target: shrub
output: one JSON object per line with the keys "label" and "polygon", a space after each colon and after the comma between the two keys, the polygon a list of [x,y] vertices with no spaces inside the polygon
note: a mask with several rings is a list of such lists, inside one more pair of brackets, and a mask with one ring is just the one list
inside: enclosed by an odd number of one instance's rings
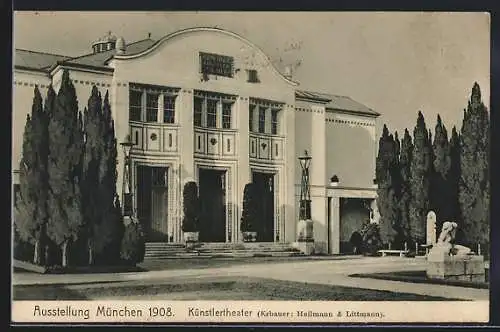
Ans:
{"label": "shrub", "polygon": [[199,232],[199,205],[198,190],[196,182],[190,181],[185,184],[183,191],[183,209],[184,215],[182,223],[182,230],[185,232]]}
{"label": "shrub", "polygon": [[143,231],[142,226],[138,223],[132,222],[125,227],[124,235],[122,240],[120,257],[126,262],[132,265],[142,262],[144,258],[145,252],[145,235]]}
{"label": "shrub", "polygon": [[13,255],[14,259],[28,262],[32,262],[33,258],[34,246],[30,243],[28,241],[24,241],[21,237],[16,229],[14,229],[13,250]]}
{"label": "shrub", "polygon": [[380,249],[382,244],[380,236],[380,226],[376,223],[366,223],[360,232],[363,240],[363,246],[362,251],[364,255],[372,255],[370,256],[376,255],[378,250]]}
{"label": "shrub", "polygon": [[243,232],[256,232],[256,219],[258,215],[258,210],[257,201],[255,195],[256,195],[255,186],[253,183],[246,183],[244,190],[243,203],[242,218],[241,216],[240,230]]}

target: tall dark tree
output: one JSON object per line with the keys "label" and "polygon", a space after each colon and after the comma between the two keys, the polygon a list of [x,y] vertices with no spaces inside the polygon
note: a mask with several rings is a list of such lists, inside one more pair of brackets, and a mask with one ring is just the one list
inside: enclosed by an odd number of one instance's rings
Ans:
{"label": "tall dark tree", "polygon": [[408,241],[411,237],[411,227],[409,207],[412,195],[411,194],[411,165],[413,153],[413,147],[412,138],[408,130],[406,128],[402,141],[399,161],[400,181],[399,209],[400,225],[400,231],[401,241]]}
{"label": "tall dark tree", "polygon": [[47,220],[47,201],[48,187],[47,170],[48,136],[48,117],[43,105],[42,97],[38,88],[39,87],[35,87],[31,115],[27,116],[23,138],[22,156],[20,166],[20,187],[15,208],[15,228],[22,240],[32,243],[34,246],[33,262],[40,265],[43,261],[41,253],[44,240],[45,228]]}
{"label": "tall dark tree", "polygon": [[429,210],[429,198],[430,178],[432,167],[432,145],[429,141],[429,134],[427,130],[423,114],[419,111],[416,125],[413,133],[414,137],[413,142],[413,154],[410,166],[410,171],[411,175],[410,182],[410,186],[412,195],[409,206],[410,214],[411,236],[412,240],[422,244],[425,240],[426,236],[426,216]]}
{"label": "tall dark tree", "polygon": [[108,92],[106,92],[102,108],[102,112],[103,134],[102,139],[103,145],[102,154],[99,166],[99,182],[98,189],[102,211],[101,218],[95,239],[96,253],[100,262],[107,264],[114,264],[118,262],[120,257],[120,247],[124,231],[124,227],[120,203],[118,197],[116,190],[117,174],[117,143],[115,133],[114,122],[112,116]]}
{"label": "tall dark tree", "polygon": [[472,89],[471,97],[464,115],[461,132],[461,146],[460,157],[461,179],[459,189],[459,198],[461,210],[463,233],[469,245],[474,246],[478,243],[485,244],[489,244],[489,192],[490,188],[489,179],[489,118],[488,111],[481,98],[480,86],[475,82]]}
{"label": "tall dark tree", "polygon": [[397,154],[398,148],[395,140],[392,134],[390,134],[386,125],[384,125],[382,135],[379,140],[379,148],[376,163],[376,181],[378,186],[377,193],[377,204],[381,216],[380,221],[380,235],[383,243],[389,245],[393,242],[396,236],[396,231],[395,227],[397,220],[397,199],[396,192],[397,184],[395,174],[395,170],[397,166]]}
{"label": "tall dark tree", "polygon": [[84,219],[88,250],[88,262],[91,266],[95,260],[94,248],[95,236],[99,236],[97,229],[102,218],[102,203],[99,191],[99,170],[104,148],[103,149],[104,137],[104,123],[102,120],[102,100],[99,92],[96,86],[93,86],[90,98],[89,98],[87,107],[84,111],[84,145],[82,191],[82,202]]}
{"label": "tall dark tree", "polygon": [[49,120],[49,150],[48,169],[50,189],[48,203],[49,218],[47,225],[48,236],[61,248],[63,266],[67,266],[69,262],[69,244],[78,239],[83,222],[80,185],[82,173],[83,131],[83,123],[81,114],[78,109],[78,103],[75,89],[72,83],[67,70],[62,73],[61,85],[57,95],[54,109]]}
{"label": "tall dark tree", "polygon": [[460,166],[460,137],[457,131],[455,125],[452,129],[452,131],[449,143],[450,159],[450,168],[448,174],[448,185],[450,196],[450,215],[449,217],[451,220],[461,224],[461,216],[459,200],[459,184],[461,175]]}
{"label": "tall dark tree", "polygon": [[433,145],[434,156],[433,165],[433,174],[431,188],[431,207],[436,214],[437,220],[437,229],[440,230],[443,222],[446,221],[452,220],[453,216],[452,209],[452,199],[453,193],[450,184],[451,157],[450,152],[450,147],[446,128],[442,122],[441,118],[438,114],[435,130],[435,135]]}

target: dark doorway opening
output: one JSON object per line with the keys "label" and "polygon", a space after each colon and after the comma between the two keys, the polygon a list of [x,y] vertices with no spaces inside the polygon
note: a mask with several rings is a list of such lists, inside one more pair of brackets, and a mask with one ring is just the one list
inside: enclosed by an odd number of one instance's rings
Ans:
{"label": "dark doorway opening", "polygon": [[146,233],[147,241],[168,242],[168,228],[167,224],[168,216],[168,211],[167,207],[168,199],[167,195],[168,191],[167,167],[159,167],[139,165],[137,167],[137,216],[140,222],[143,226]]}
{"label": "dark doorway opening", "polygon": [[200,229],[199,238],[200,242],[226,242],[226,171],[205,169],[199,169],[199,193],[201,209],[200,214]]}
{"label": "dark doorway opening", "polygon": [[361,198],[350,198],[344,197],[340,199],[340,254],[354,254],[360,248],[355,249],[357,246],[352,243],[354,239],[359,238],[358,234],[360,234],[364,224],[369,223],[370,219],[369,200]]}
{"label": "dark doorway opening", "polygon": [[257,233],[257,242],[274,242],[274,174],[270,173],[254,172],[252,174],[252,180],[255,185],[257,196],[260,200],[256,229]]}

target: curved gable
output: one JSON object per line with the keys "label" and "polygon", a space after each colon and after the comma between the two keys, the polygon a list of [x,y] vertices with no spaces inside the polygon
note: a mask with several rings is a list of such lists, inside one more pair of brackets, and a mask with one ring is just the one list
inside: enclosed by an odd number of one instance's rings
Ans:
{"label": "curved gable", "polygon": [[[118,54],[113,57],[117,60],[127,60],[138,59],[151,56],[170,44],[175,44],[183,40],[192,46],[194,51],[196,48],[196,42],[200,42],[198,52],[214,53],[223,55],[227,55],[235,57],[236,65],[239,70],[265,68],[276,76],[293,86],[299,85],[298,83],[283,75],[272,63],[267,55],[259,47],[240,35],[229,31],[216,28],[204,27],[198,28],[191,28],[178,31],[168,35],[159,40],[147,49],[139,53],[129,55],[125,54],[121,55]],[[212,47],[207,47],[206,41],[211,39]],[[239,45],[237,50],[235,40]],[[186,41],[190,38],[192,43]],[[223,54],[226,53],[231,53],[231,50],[233,54]]]}

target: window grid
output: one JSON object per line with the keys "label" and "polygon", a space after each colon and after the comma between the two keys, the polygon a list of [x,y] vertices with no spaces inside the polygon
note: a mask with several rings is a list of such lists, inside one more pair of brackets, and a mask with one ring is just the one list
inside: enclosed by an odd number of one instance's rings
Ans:
{"label": "window grid", "polygon": [[249,131],[252,132],[254,131],[254,128],[253,123],[255,110],[256,106],[254,105],[250,105],[249,112]]}
{"label": "window grid", "polygon": [[230,129],[231,127],[231,118],[232,104],[228,103],[223,103],[222,106],[222,128],[225,129]]}
{"label": "window grid", "polygon": [[279,110],[273,109],[271,112],[271,134],[276,135],[278,132],[278,114]]}
{"label": "window grid", "polygon": [[203,106],[203,100],[200,98],[195,98],[194,101],[194,125],[197,126],[202,126],[202,122]]}
{"label": "window grid", "polygon": [[129,120],[132,121],[141,121],[142,101],[142,92],[140,91],[134,90],[130,90],[129,97]]}
{"label": "window grid", "polygon": [[262,107],[260,107],[259,110],[259,114],[258,129],[259,133],[265,133],[265,117],[266,109]]}
{"label": "window grid", "polygon": [[147,94],[146,107],[146,122],[157,122],[158,120],[158,99],[159,95],[155,93],[149,93]]}
{"label": "window grid", "polygon": [[166,123],[174,123],[175,121],[175,98],[171,96],[164,96],[164,117],[163,122]]}
{"label": "window grid", "polygon": [[217,101],[212,99],[207,99],[207,127],[210,128],[216,128],[217,126]]}

